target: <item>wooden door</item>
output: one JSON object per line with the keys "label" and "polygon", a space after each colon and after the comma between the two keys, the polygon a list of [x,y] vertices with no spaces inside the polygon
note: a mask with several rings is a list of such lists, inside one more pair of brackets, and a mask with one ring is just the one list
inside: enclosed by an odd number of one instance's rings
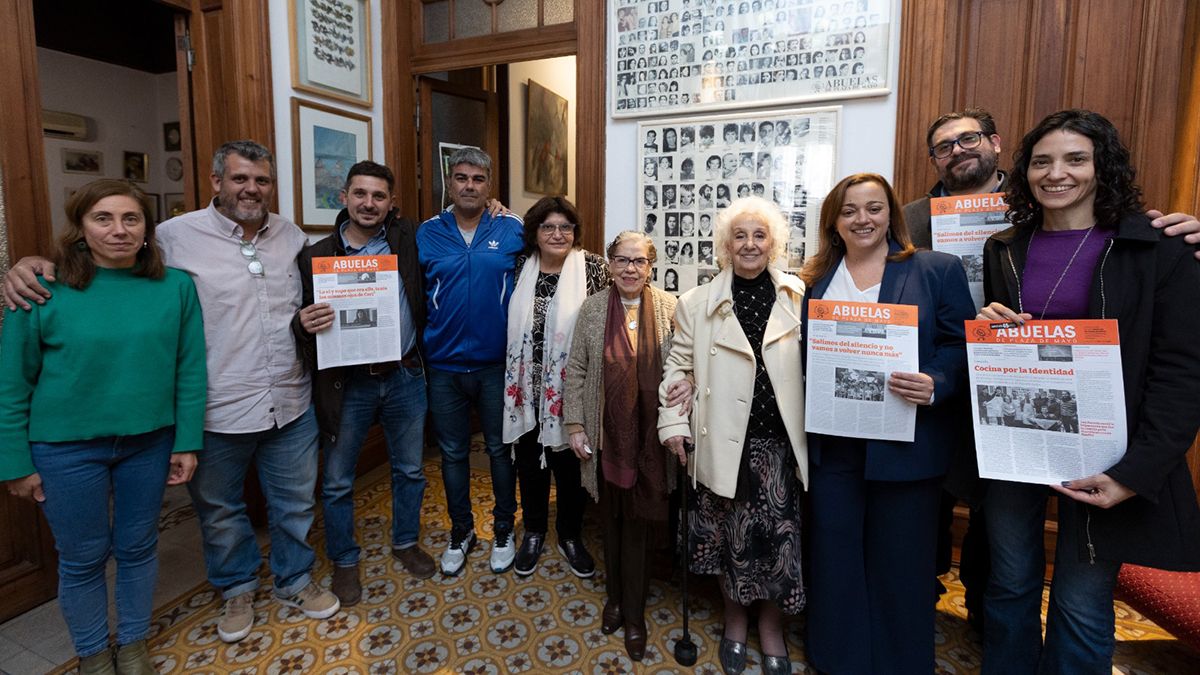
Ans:
{"label": "wooden door", "polygon": [[429,77],[418,77],[420,115],[416,132],[420,149],[420,168],[421,184],[420,213],[422,218],[436,214],[448,204],[444,189],[445,168],[440,144],[467,145],[482,148],[493,160],[491,195],[495,197],[503,193],[503,182],[505,173],[499,165],[499,96],[494,92],[464,86]]}

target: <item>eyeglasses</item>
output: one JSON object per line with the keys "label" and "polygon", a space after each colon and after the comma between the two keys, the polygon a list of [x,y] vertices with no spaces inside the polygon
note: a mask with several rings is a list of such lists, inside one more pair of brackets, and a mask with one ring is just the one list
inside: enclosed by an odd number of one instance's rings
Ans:
{"label": "eyeglasses", "polygon": [[951,140],[944,141],[933,146],[928,150],[931,156],[938,159],[943,159],[950,156],[953,152],[954,146],[957,145],[964,150],[971,149],[979,146],[984,136],[983,132],[966,132]]}
{"label": "eyeglasses", "polygon": [[572,234],[577,226],[573,223],[567,223],[557,224],[546,222],[544,222],[539,225],[539,229],[541,232],[549,234],[558,231],[564,234]]}
{"label": "eyeglasses", "polygon": [[240,245],[240,250],[241,254],[248,262],[247,268],[250,274],[254,277],[264,277],[264,267],[258,255],[255,245],[252,242],[244,241]]}
{"label": "eyeglasses", "polygon": [[630,258],[623,256],[612,256],[611,263],[615,269],[622,270],[627,268],[631,265],[639,269],[645,269],[650,264],[650,260],[644,257]]}

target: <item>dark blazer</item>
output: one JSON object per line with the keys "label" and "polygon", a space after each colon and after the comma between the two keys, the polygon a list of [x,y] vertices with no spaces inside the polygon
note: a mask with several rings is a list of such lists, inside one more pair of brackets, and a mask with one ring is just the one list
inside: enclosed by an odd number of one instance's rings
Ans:
{"label": "dark blazer", "polygon": [[[298,310],[291,323],[301,360],[313,376],[313,396],[322,444],[334,445],[339,431],[345,383],[353,373],[354,367],[342,367],[317,370],[316,339],[301,326]],[[421,338],[426,319],[426,303],[423,279],[418,260],[415,236],[416,225],[393,209],[385,219],[386,235],[390,251],[397,256],[399,273],[411,313],[417,337],[417,348],[421,349]],[[347,220],[348,214],[344,208],[337,216],[334,232],[302,250],[297,260],[302,283],[302,309],[314,303],[312,275],[312,260],[316,257],[340,256],[347,255],[339,233],[341,224]]]}
{"label": "dark blazer", "polygon": [[[1069,499],[1060,499],[1060,508],[1078,509],[1080,556],[1087,560],[1086,544],[1091,541],[1097,558],[1167,569],[1200,571],[1200,512],[1185,455],[1200,426],[1200,288],[1200,266],[1193,257],[1194,248],[1179,237],[1167,237],[1149,225],[1149,218],[1140,213],[1123,217],[1098,264],[1091,284],[1088,317],[1118,320],[1129,445],[1123,458],[1105,473],[1138,494],[1109,509],[1094,508]],[[984,299],[1018,309],[1018,297],[1032,228],[1010,228],[991,237],[984,246]],[[1090,532],[1083,526],[1090,521]]]}
{"label": "dark blazer", "polygon": [[[918,406],[914,442],[866,440],[865,478],[869,480],[909,481],[943,476],[947,471],[952,450],[961,447],[964,420],[968,420],[963,403],[968,382],[963,321],[975,318],[976,312],[962,264],[956,256],[932,251],[918,251],[904,261],[888,261],[882,278],[879,303],[916,305],[918,309],[919,371],[932,376],[934,383],[934,400],[931,406]],[[808,335],[808,300],[824,298],[837,265],[829,273],[814,283],[806,296],[802,317],[804,336]],[[821,448],[825,435],[810,433],[808,439],[810,462],[820,465]],[[890,254],[900,249],[893,241]]]}

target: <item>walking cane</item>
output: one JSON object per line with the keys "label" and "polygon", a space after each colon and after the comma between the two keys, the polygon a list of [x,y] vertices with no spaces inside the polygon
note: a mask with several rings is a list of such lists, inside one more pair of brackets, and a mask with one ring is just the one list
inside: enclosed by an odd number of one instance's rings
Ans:
{"label": "walking cane", "polygon": [[[682,637],[674,644],[674,658],[680,666],[691,667],[696,663],[698,655],[698,647],[692,640],[689,629],[688,566],[690,553],[689,538],[688,508],[689,496],[688,477],[683,465],[679,464],[677,469],[678,475],[678,483],[683,487],[682,500],[682,509],[680,526],[683,534],[683,557],[681,590],[682,598],[682,610],[683,618]],[[688,442],[685,446],[685,456],[691,448]]]}

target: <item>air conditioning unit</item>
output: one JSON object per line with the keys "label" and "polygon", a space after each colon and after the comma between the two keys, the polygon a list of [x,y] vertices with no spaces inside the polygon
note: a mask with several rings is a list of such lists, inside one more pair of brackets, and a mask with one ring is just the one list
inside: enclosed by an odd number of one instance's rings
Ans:
{"label": "air conditioning unit", "polygon": [[93,128],[88,118],[79,114],[48,110],[42,110],[42,117],[43,134],[47,137],[83,141],[91,140],[90,128]]}

